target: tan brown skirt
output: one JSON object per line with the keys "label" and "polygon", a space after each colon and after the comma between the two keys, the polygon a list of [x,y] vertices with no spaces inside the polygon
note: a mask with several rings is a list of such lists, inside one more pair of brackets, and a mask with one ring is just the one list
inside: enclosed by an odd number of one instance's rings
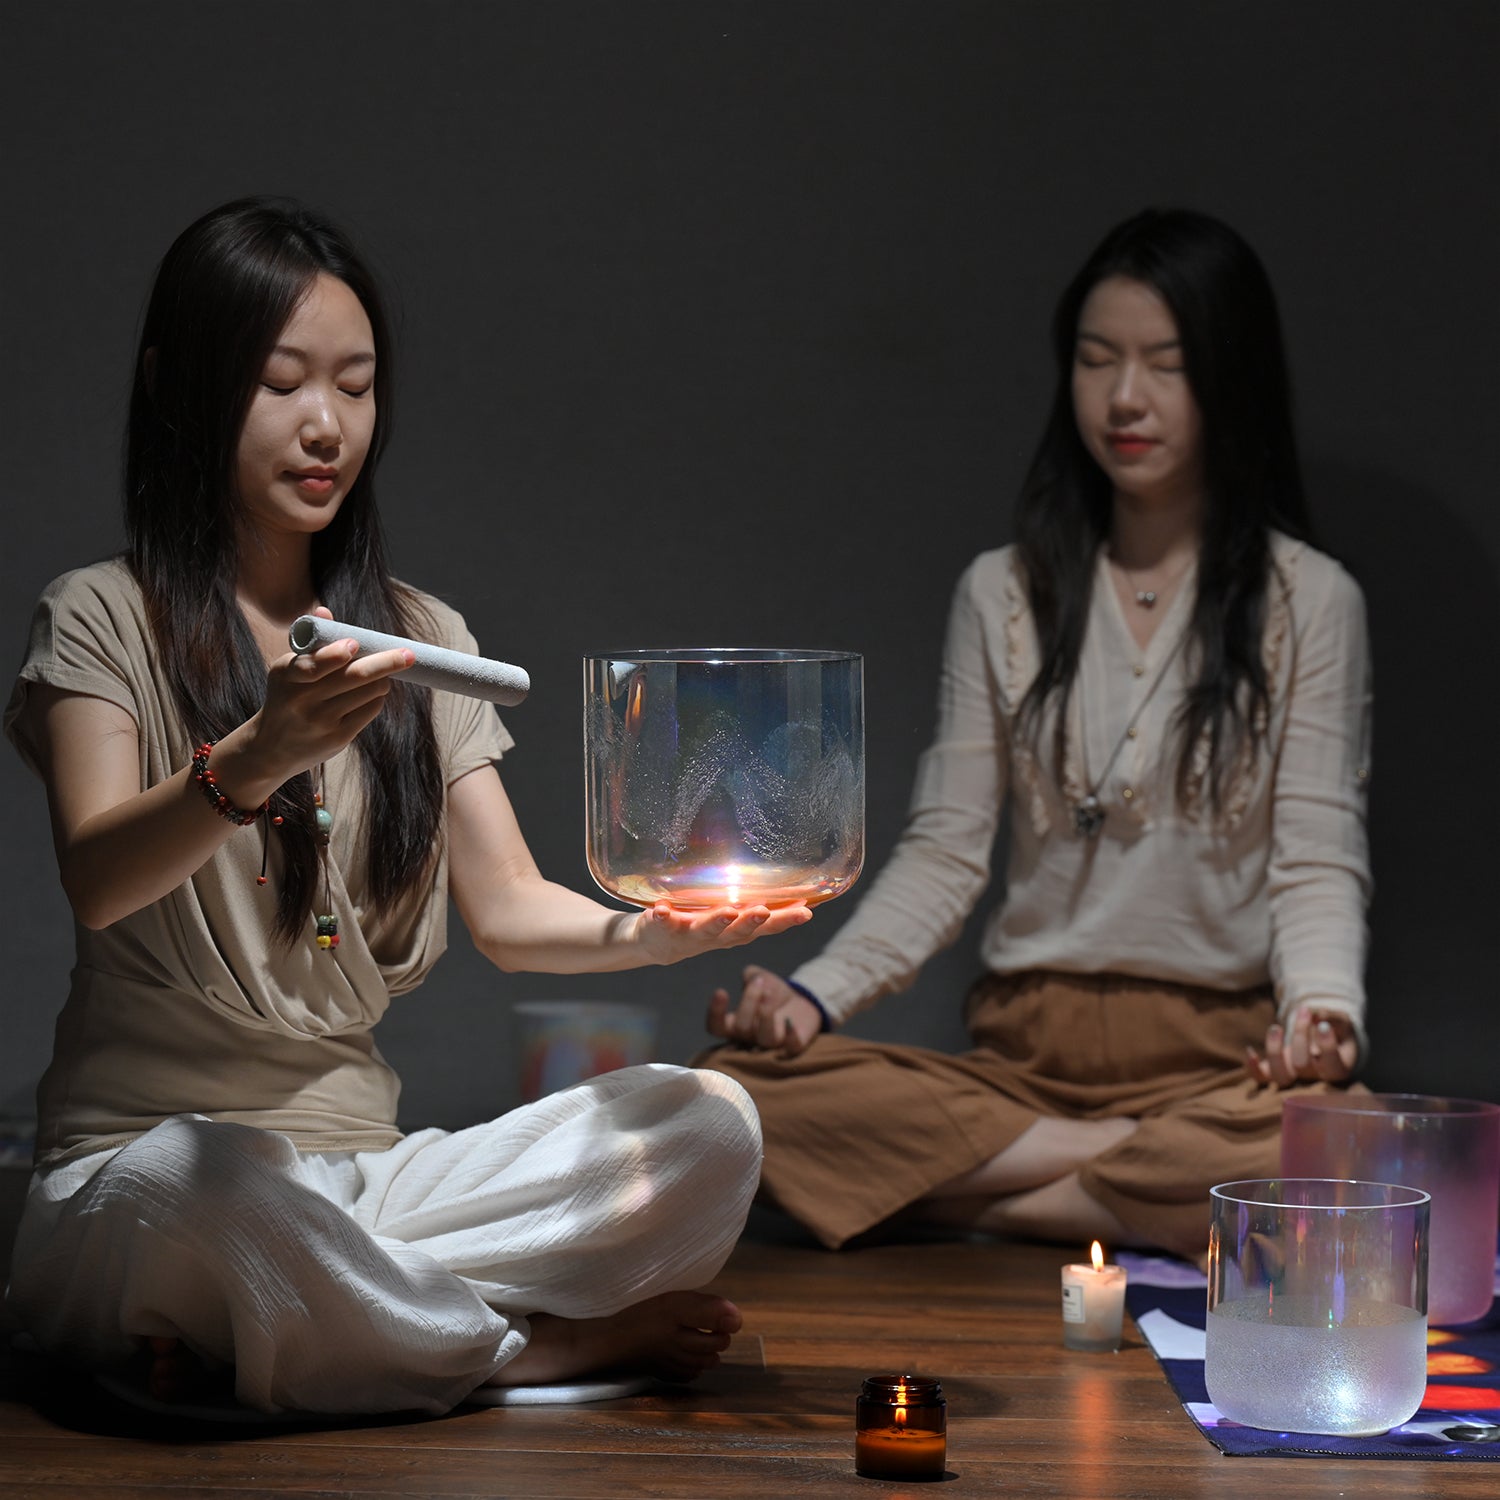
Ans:
{"label": "tan brown skirt", "polygon": [[1244,1071],[1244,1048],[1261,1048],[1275,1009],[1269,988],[1232,993],[1113,975],[1038,973],[980,978],[969,994],[965,1013],[976,1048],[959,1055],[824,1034],[794,1059],[733,1047],[718,1048],[697,1061],[731,1075],[749,1091],[759,1109],[766,1141],[761,1196],[804,1224],[832,1249],[1002,1151],[1041,1116],[1137,1119],[1138,1130],[1079,1169],[1083,1188],[1145,1241],[1193,1257],[1207,1244],[1208,1188],[1218,1182],[1278,1174],[1282,1091],[1258,1085]]}

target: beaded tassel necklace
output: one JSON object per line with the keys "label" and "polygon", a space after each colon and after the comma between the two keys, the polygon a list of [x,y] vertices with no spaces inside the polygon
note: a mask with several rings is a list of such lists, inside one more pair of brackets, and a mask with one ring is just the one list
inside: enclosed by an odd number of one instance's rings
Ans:
{"label": "beaded tassel necklace", "polygon": [[[314,831],[322,870],[323,899],[321,904],[327,909],[332,906],[328,861],[328,853],[333,825],[333,817],[325,802],[325,767],[320,762],[314,795],[315,825]],[[338,947],[340,939],[337,916],[330,911],[315,915],[315,941],[320,949],[329,952]],[[277,815],[263,821],[262,862],[256,885],[263,886],[267,883],[269,834],[266,823],[282,826],[284,817]]]}
{"label": "beaded tassel necklace", "polygon": [[330,909],[332,905],[328,868],[328,854],[333,824],[332,813],[325,804],[325,787],[324,766],[320,763],[317,786],[314,796],[317,841],[319,846],[323,877],[323,903],[325,914],[316,915],[316,942],[319,948],[331,953],[339,944],[338,920]]}
{"label": "beaded tassel necklace", "polygon": [[[188,772],[189,782],[196,785],[217,814],[239,828],[260,820],[262,828],[262,862],[255,882],[262,888],[267,884],[269,855],[269,825],[283,826],[284,816],[271,814],[269,798],[257,808],[248,810],[237,806],[219,786],[210,762],[216,741],[206,740],[196,746]],[[333,825],[332,813],[325,803],[325,763],[319,763],[314,793],[314,833],[321,863],[324,913],[315,914],[315,942],[321,950],[331,953],[340,943],[338,918],[332,911],[331,887],[328,853]]]}

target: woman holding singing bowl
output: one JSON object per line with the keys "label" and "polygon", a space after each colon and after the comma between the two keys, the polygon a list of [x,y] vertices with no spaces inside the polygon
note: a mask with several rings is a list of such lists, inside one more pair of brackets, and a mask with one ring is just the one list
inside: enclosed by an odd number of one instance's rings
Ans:
{"label": "woman holding singing bowl", "polygon": [[443,1411],[502,1387],[561,1383],[602,1371],[686,1379],[713,1365],[740,1321],[733,1303],[695,1290],[718,1272],[745,1218],[760,1163],[759,1125],[742,1090],[722,1075],[657,1065],[627,1069],[456,1133],[396,1129],[397,1082],[371,1035],[390,1002],[416,988],[444,950],[449,893],[479,949],[503,969],[579,973],[671,963],[803,923],[808,908],[619,912],[543,879],[532,860],[495,767],[513,742],[489,704],[403,683],[409,649],[363,652],[348,638],[293,656],[287,629],[306,613],[472,653],[475,642],[451,608],[393,578],[385,562],[372,482],[390,421],[394,358],[379,294],[363,261],[337,228],[297,204],[256,198],[216,208],[182,233],[162,261],[144,323],[129,412],[125,555],[66,575],[45,590],[5,720],[6,732],[46,784],[62,882],[77,918],[78,959],[39,1096],[38,1161],[15,1252],[8,1306],[43,1349],[159,1398],[182,1397],[215,1373],[245,1404],[269,1412]]}

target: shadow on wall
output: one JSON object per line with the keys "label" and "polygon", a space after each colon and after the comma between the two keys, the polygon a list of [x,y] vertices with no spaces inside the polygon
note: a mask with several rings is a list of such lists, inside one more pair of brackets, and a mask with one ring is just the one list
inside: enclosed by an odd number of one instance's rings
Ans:
{"label": "shadow on wall", "polygon": [[1500,966],[1493,907],[1495,849],[1500,848],[1500,799],[1495,794],[1497,749],[1493,654],[1500,639],[1500,575],[1483,538],[1443,499],[1382,475],[1313,459],[1307,467],[1322,544],[1352,572],[1366,593],[1376,681],[1370,830],[1375,890],[1369,984],[1372,1058],[1364,1079],[1372,1088],[1494,1099],[1495,989]]}

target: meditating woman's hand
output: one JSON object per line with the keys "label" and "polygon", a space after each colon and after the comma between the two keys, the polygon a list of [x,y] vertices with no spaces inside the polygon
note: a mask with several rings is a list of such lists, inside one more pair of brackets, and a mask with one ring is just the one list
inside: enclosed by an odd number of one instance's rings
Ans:
{"label": "meditating woman's hand", "polygon": [[814,1005],[778,975],[752,964],[743,971],[740,1003],[733,1010],[727,990],[717,989],[711,999],[705,1023],[710,1034],[738,1045],[764,1050],[775,1050],[788,1057],[799,1055],[822,1029],[822,1015]]}
{"label": "meditating woman's hand", "polygon": [[1263,1054],[1247,1047],[1246,1069],[1257,1081],[1283,1088],[1300,1081],[1339,1081],[1351,1076],[1358,1056],[1358,1043],[1351,1020],[1341,1012],[1304,1006],[1295,1011],[1289,1028],[1275,1022],[1268,1030]]}
{"label": "meditating woman's hand", "polygon": [[[266,698],[261,710],[245,727],[247,742],[238,748],[242,756],[255,761],[276,776],[276,784],[338,754],[379,714],[394,677],[415,661],[410,650],[388,650],[362,655],[354,641],[336,641],[303,656],[288,652],[268,667]],[[320,605],[315,614],[332,619],[330,611]]]}

